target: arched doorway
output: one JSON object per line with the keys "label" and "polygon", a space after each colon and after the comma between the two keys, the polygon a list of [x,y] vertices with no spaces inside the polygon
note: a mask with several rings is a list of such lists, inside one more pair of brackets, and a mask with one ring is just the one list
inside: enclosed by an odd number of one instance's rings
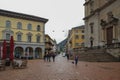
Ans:
{"label": "arched doorway", "polygon": [[29,59],[33,59],[34,55],[33,57],[33,48],[31,47],[27,47],[25,50],[25,56],[29,57],[27,58]]}
{"label": "arched doorway", "polygon": [[42,58],[42,49],[40,48],[36,48],[35,51],[35,58]]}
{"label": "arched doorway", "polygon": [[15,50],[15,55],[14,53],[15,58],[21,58],[22,55],[23,57],[23,48],[21,47],[16,47]]}

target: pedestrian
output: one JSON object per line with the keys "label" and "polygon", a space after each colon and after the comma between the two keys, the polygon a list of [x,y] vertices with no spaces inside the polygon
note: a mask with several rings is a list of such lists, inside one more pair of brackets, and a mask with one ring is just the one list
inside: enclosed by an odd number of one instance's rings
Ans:
{"label": "pedestrian", "polygon": [[46,56],[47,62],[49,61],[49,57],[47,56],[49,56],[47,52]]}
{"label": "pedestrian", "polygon": [[55,53],[52,54],[53,62],[55,62],[55,55],[56,57]]}
{"label": "pedestrian", "polygon": [[69,54],[67,53],[66,52],[67,60],[69,60]]}
{"label": "pedestrian", "polygon": [[44,61],[46,61],[47,55],[45,52],[44,57]]}
{"label": "pedestrian", "polygon": [[75,64],[77,67],[78,61],[78,56],[76,54],[74,61],[75,59]]}
{"label": "pedestrian", "polygon": [[51,54],[49,52],[47,55],[48,58],[47,61],[51,62]]}

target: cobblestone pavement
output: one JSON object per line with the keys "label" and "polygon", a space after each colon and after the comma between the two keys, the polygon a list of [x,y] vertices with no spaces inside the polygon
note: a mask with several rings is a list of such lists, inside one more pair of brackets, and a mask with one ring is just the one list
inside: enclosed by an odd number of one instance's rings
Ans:
{"label": "cobblestone pavement", "polygon": [[79,61],[78,66],[73,65],[71,60],[67,61],[67,59],[66,58],[61,56],[62,55],[60,55],[56,57],[56,61],[54,62],[45,62],[42,60],[29,60],[28,65],[29,66],[25,69],[12,69],[11,67],[7,67],[5,71],[0,71],[0,80],[120,80],[120,62],[97,62],[99,63],[95,62],[80,62]]}

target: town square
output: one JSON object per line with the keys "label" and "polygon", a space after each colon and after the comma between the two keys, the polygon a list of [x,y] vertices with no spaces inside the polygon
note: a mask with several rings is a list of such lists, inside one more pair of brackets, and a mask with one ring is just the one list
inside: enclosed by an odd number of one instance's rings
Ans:
{"label": "town square", "polygon": [[24,0],[18,1],[14,0],[10,1],[4,0],[0,0],[0,80],[120,80],[120,0],[77,0],[73,1],[69,0],[59,0],[61,1],[54,0],[50,1],[46,0],[39,0],[35,1],[31,0],[29,2]]}

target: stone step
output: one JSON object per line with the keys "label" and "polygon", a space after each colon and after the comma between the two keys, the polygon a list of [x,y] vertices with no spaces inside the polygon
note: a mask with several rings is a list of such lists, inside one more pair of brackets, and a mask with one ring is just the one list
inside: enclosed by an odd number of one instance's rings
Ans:
{"label": "stone step", "polygon": [[[102,53],[102,50],[87,50],[89,51],[81,52],[76,52],[75,54],[79,55],[79,60],[82,61],[91,61],[104,62],[102,61],[107,62],[112,62],[119,61],[117,59],[110,54],[103,51]],[[71,59],[75,58],[73,56],[72,55]],[[100,51],[100,52],[99,53],[99,51]]]}

